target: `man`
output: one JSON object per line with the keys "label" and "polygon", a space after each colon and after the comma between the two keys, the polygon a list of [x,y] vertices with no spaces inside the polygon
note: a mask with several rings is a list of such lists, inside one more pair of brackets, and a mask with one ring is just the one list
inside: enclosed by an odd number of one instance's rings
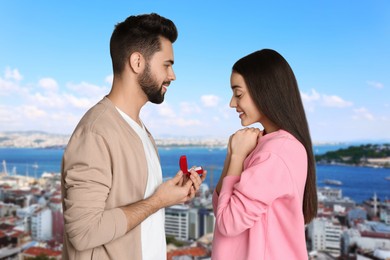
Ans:
{"label": "man", "polygon": [[63,259],[166,259],[166,247],[164,225],[164,208],[193,198],[200,185],[205,178],[206,173],[200,178],[193,169],[189,178],[185,177],[181,171],[172,179],[162,183],[162,173],[156,146],[152,137],[141,121],[139,114],[146,102],[162,103],[171,81],[176,80],[173,68],[174,61],[172,45],[177,37],[177,30],[172,21],[153,13],[145,15],[131,16],[121,23],[117,24],[111,37],[110,48],[114,74],[113,84],[110,93],[84,115],[73,133],[63,156],[62,179],[63,206],[65,227]]}

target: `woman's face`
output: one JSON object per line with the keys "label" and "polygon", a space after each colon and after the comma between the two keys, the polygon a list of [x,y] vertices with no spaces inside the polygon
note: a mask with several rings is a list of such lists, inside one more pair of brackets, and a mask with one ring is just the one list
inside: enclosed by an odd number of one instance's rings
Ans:
{"label": "woman's face", "polygon": [[264,116],[257,108],[250,95],[243,77],[238,73],[233,71],[231,75],[231,86],[233,93],[230,103],[230,107],[235,108],[238,113],[241,120],[241,126],[247,126],[257,122],[261,123]]}

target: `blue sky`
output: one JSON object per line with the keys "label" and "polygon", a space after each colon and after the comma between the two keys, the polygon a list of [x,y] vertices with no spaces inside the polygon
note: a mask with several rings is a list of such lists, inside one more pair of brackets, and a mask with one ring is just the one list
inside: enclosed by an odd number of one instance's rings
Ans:
{"label": "blue sky", "polygon": [[287,59],[296,75],[304,103],[312,136],[313,142],[390,141],[390,1],[380,1],[239,1],[200,0],[194,1],[83,1],[16,1],[0,1],[0,131],[17,131],[38,130],[53,133],[70,134],[86,110],[108,93],[111,87],[112,73],[109,52],[109,40],[115,24],[134,14],[156,12],[174,21],[179,31],[179,37],[174,46],[176,81],[171,84],[163,105],[148,104],[141,110],[143,121],[156,137],[227,137],[241,127],[238,115],[228,106],[231,95],[229,79],[233,63],[241,57],[259,49],[270,48],[277,50]]}

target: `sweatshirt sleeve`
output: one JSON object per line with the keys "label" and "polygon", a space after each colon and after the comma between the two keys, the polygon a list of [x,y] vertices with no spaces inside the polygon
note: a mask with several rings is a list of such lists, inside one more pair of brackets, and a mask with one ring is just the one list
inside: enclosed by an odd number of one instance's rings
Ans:
{"label": "sweatshirt sleeve", "polygon": [[[216,191],[216,190],[215,188],[213,193],[212,200],[213,211],[216,216],[218,205],[219,196],[218,193]],[[234,183],[237,183],[239,181],[240,177],[238,176],[235,178],[233,178]]]}
{"label": "sweatshirt sleeve", "polygon": [[216,214],[218,205],[218,199],[219,197],[215,189],[214,190],[212,200],[213,211],[215,215]]}
{"label": "sweatshirt sleeve", "polygon": [[111,161],[108,148],[105,141],[100,135],[92,133],[83,133],[73,138],[69,144],[64,155],[63,168],[64,202],[64,210],[65,230],[71,243],[76,249],[81,251],[107,243],[125,234],[126,232],[127,221],[124,213],[120,208],[105,209],[105,202],[110,191],[112,182],[111,165]]}
{"label": "sweatshirt sleeve", "polygon": [[235,236],[252,227],[256,222],[260,220],[261,216],[266,213],[269,206],[278,198],[292,194],[292,184],[288,169],[282,160],[276,155],[269,153],[261,153],[251,160],[250,165],[243,172],[240,178],[236,176],[228,176],[224,178],[223,183],[219,197],[216,216],[216,223],[220,233],[226,236]]}

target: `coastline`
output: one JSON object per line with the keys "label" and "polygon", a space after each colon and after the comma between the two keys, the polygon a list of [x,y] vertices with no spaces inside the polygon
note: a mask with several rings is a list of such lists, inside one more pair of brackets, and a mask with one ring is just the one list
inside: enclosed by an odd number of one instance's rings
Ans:
{"label": "coastline", "polygon": [[333,166],[331,165],[340,166],[357,167],[377,168],[379,168],[390,169],[390,166],[377,164],[364,164],[366,163],[358,164],[353,164],[337,162],[331,162],[327,163],[319,161],[316,161],[316,164],[319,165],[328,165]]}

